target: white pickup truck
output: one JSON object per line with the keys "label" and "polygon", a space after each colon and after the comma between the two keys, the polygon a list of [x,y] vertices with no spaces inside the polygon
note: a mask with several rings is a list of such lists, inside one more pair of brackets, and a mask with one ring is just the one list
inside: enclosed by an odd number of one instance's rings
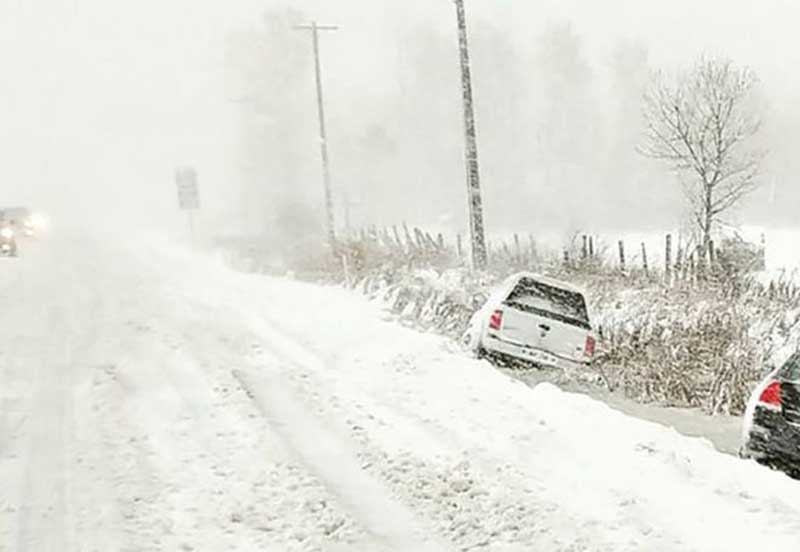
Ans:
{"label": "white pickup truck", "polygon": [[567,283],[532,273],[519,273],[506,279],[495,291],[481,310],[473,317],[463,342],[480,357],[487,356],[509,357],[538,365],[559,367],[587,365],[591,363],[595,348],[596,339],[592,329],[583,292]]}

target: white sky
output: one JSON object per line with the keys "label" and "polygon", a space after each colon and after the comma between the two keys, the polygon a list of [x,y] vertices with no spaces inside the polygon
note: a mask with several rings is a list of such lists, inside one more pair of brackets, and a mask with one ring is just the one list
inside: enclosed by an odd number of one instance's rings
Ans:
{"label": "white sky", "polygon": [[[173,209],[172,170],[176,164],[195,164],[200,168],[206,204],[227,207],[237,202],[235,157],[237,108],[227,100],[239,94],[226,83],[224,42],[227,32],[236,26],[256,25],[269,1],[139,0],[0,0],[0,106],[2,115],[0,185],[3,201],[115,210],[113,206],[130,205],[134,217],[151,209]],[[613,46],[620,38],[638,38],[648,45],[654,66],[686,63],[702,52],[720,52],[758,71],[772,104],[772,117],[796,112],[796,99],[800,94],[800,41],[797,30],[800,4],[786,0],[739,1],[707,0],[638,1],[634,0],[467,0],[470,17],[504,25],[523,48],[549,23],[566,18],[583,37],[594,67],[601,71]],[[343,30],[325,39],[326,82],[332,102],[346,103],[353,88],[392,86],[392,29],[419,21],[446,32],[453,27],[453,9],[450,0],[385,1],[377,0],[301,0],[276,4],[293,5],[325,22],[341,23]]]}

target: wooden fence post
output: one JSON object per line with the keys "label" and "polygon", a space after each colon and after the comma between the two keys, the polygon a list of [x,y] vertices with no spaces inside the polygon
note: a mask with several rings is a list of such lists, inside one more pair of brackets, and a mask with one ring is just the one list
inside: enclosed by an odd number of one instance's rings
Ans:
{"label": "wooden fence post", "polygon": [[588,239],[587,235],[583,235],[582,238],[582,258],[585,262],[588,256]]}
{"label": "wooden fence post", "polygon": [[641,243],[642,256],[643,268],[646,274],[650,273],[649,272],[648,262],[647,255],[646,246],[644,242]]}
{"label": "wooden fence post", "polygon": [[624,272],[626,267],[625,256],[624,244],[622,240],[619,240],[618,244],[619,258],[620,270]]}
{"label": "wooden fence post", "polygon": [[418,249],[424,252],[425,246],[425,240],[424,235],[418,227],[414,227],[413,232],[414,230],[415,241]]}
{"label": "wooden fence post", "polygon": [[589,236],[589,258],[594,258],[595,256],[594,240],[593,236]]}
{"label": "wooden fence post", "polygon": [[426,232],[422,235],[424,235],[426,245],[431,249],[436,249],[437,245],[435,240],[433,238],[430,233]]}
{"label": "wooden fence post", "polygon": [[409,230],[407,223],[404,221],[402,225],[403,225],[403,227],[409,252],[412,252],[414,249],[414,241]]}
{"label": "wooden fence post", "polygon": [[665,253],[665,272],[668,281],[671,273],[672,267],[672,238],[671,234],[666,234]]}
{"label": "wooden fence post", "polygon": [[396,225],[392,226],[394,238],[397,243],[397,244],[401,251],[405,250],[404,249],[403,243],[400,237],[400,235],[398,229]]}
{"label": "wooden fence post", "polygon": [[349,265],[348,261],[347,254],[341,254],[343,273],[346,287],[352,287],[351,280]]}

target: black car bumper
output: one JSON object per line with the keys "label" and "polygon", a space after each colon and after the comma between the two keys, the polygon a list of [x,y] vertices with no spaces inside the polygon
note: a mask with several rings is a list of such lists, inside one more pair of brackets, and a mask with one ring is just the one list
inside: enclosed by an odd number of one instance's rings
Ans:
{"label": "black car bumper", "polygon": [[746,455],[766,464],[788,471],[800,473],[800,428],[788,422],[779,411],[773,411],[765,408],[757,407],[755,410],[752,425],[744,451]]}

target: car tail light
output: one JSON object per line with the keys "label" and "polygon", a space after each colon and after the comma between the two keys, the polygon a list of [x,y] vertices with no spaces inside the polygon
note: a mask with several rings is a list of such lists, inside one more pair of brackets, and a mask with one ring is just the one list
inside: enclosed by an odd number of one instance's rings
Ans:
{"label": "car tail light", "polygon": [[489,328],[494,330],[498,330],[502,327],[503,312],[500,310],[495,310],[492,314],[489,320]]}
{"label": "car tail light", "polygon": [[594,337],[588,334],[585,341],[585,347],[584,352],[587,357],[593,357],[594,353],[595,353],[596,341]]}
{"label": "car tail light", "polygon": [[759,397],[758,402],[763,405],[779,408],[781,405],[781,385],[779,381],[772,381],[761,393]]}

